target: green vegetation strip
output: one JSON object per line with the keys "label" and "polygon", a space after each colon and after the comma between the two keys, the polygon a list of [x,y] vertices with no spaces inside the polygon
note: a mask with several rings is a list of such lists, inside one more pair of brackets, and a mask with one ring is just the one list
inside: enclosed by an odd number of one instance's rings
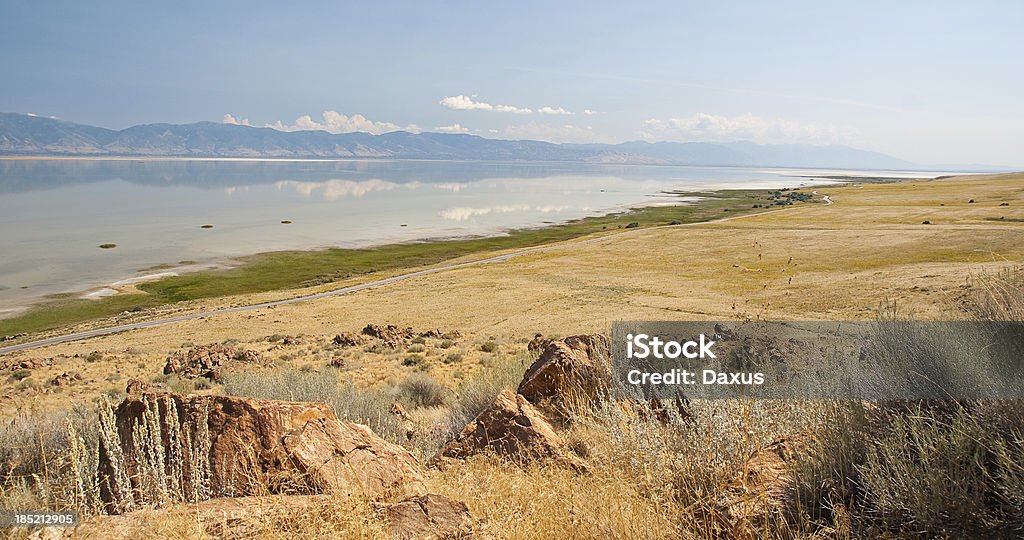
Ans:
{"label": "green vegetation strip", "polygon": [[731,190],[705,193],[677,193],[673,195],[700,196],[701,200],[691,204],[640,208],[598,217],[590,217],[550,226],[515,230],[501,236],[394,244],[365,249],[346,249],[334,248],[319,250],[267,252],[242,258],[239,266],[229,269],[211,270],[185,274],[139,285],[144,294],[124,294],[93,300],[80,299],[75,295],[58,295],[16,317],[0,320],[0,336],[49,330],[87,321],[184,301],[316,286],[378,271],[392,271],[426,266],[469,255],[536,246],[620,229],[705,221],[758,211],[777,204],[784,205],[802,200],[786,196],[797,192],[784,192],[781,200],[766,190]]}

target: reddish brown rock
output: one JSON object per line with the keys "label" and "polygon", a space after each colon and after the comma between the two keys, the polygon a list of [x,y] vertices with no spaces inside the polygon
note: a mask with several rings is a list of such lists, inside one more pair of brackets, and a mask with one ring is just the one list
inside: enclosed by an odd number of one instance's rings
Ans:
{"label": "reddish brown rock", "polygon": [[163,372],[165,374],[176,374],[185,378],[206,377],[212,379],[219,378],[220,371],[231,359],[234,354],[234,349],[220,344],[211,344],[213,345],[198,346],[185,350],[176,351],[168,356]]}
{"label": "reddish brown rock", "polygon": [[534,404],[551,403],[557,411],[580,406],[589,407],[607,395],[611,379],[608,338],[601,334],[568,337],[548,344],[541,355],[527,370],[517,392]]}
{"label": "reddish brown rock", "polygon": [[532,340],[528,343],[527,348],[529,352],[542,352],[553,341],[543,337],[543,334],[537,333]]}
{"label": "reddish brown rock", "polygon": [[746,531],[767,531],[779,525],[784,525],[795,510],[797,501],[796,484],[793,465],[798,453],[806,450],[806,438],[792,437],[777,440],[753,454],[729,485],[723,498],[719,503],[728,518],[730,526],[737,537]]}
{"label": "reddish brown rock", "polygon": [[466,504],[440,495],[428,494],[423,496],[411,497],[390,505],[384,509],[384,515],[394,537],[402,539],[433,540],[466,539],[474,536],[474,522]]}
{"label": "reddish brown rock", "polygon": [[412,328],[401,328],[394,325],[390,325],[383,326],[370,324],[363,328],[362,333],[369,336],[382,340],[384,344],[392,348],[399,348],[406,340],[411,339],[416,335]]}
{"label": "reddish brown rock", "polygon": [[82,381],[82,376],[77,373],[72,373],[64,372],[51,380],[51,385],[56,386],[67,386]]}
{"label": "reddish brown rock", "polygon": [[335,345],[344,346],[342,347],[362,345],[366,340],[362,335],[349,333],[342,333],[337,335],[331,340]]}
{"label": "reddish brown rock", "polygon": [[237,349],[220,344],[194,346],[190,349],[175,351],[167,359],[163,372],[167,374],[176,374],[184,378],[192,378],[204,377],[216,381],[220,381],[223,375],[231,366],[233,362],[250,364],[268,367],[272,364],[264,359],[262,355],[255,351]]}
{"label": "reddish brown rock", "polygon": [[125,389],[125,393],[130,395],[134,394],[170,392],[170,388],[165,383],[159,383],[147,382],[137,379],[130,379],[127,384]]}
{"label": "reddish brown rock", "polygon": [[250,350],[236,350],[231,359],[232,361],[253,364],[261,366],[269,366],[271,363],[264,358],[263,355],[256,351]]}
{"label": "reddish brown rock", "polygon": [[482,412],[464,428],[458,437],[447,444],[432,461],[436,464],[442,458],[462,459],[482,452],[489,451],[518,463],[539,459],[553,459],[572,466],[579,466],[575,458],[566,450],[564,441],[544,416],[523,397],[506,389],[501,392],[491,406]]}
{"label": "reddish brown rock", "polygon": [[400,403],[396,402],[392,405],[391,413],[398,419],[402,426],[405,433],[406,440],[411,441],[415,436],[417,431],[417,427],[412,417]]}
{"label": "reddish brown rock", "polygon": [[[340,421],[325,404],[251,399],[223,396],[163,393],[128,397],[115,410],[115,421],[121,464],[130,480],[135,500],[143,501],[145,489],[152,484],[152,477],[135,446],[133,431],[138,426],[148,429],[147,438],[154,441],[153,424],[159,424],[159,440],[163,441],[163,462],[170,478],[176,466],[188,471],[203,471],[208,483],[207,497],[248,495],[263,493],[312,493],[327,492],[387,499],[424,493],[420,465],[409,452],[378,437],[366,426]],[[101,484],[106,486],[104,500],[124,500],[123,494],[116,493],[118,464],[111,461],[112,452],[105,448],[101,453]],[[180,480],[182,493],[192,491],[192,480]],[[195,448],[206,449],[193,464],[190,452]],[[171,442],[176,440],[180,446],[175,448]]]}
{"label": "reddish brown rock", "polygon": [[25,359],[17,358],[13,358],[0,361],[0,370],[8,370],[12,371],[20,369],[33,369],[51,366],[55,364],[56,360],[53,358],[48,358],[44,359],[40,358],[29,358]]}
{"label": "reddish brown rock", "polygon": [[457,339],[461,337],[461,333],[456,330],[446,332],[439,329],[433,329],[425,332],[421,332],[419,335],[422,337],[427,338]]}

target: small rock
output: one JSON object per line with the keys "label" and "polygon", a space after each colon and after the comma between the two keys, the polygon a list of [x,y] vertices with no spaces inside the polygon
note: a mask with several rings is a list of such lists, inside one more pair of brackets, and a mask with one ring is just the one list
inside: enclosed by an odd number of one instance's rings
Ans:
{"label": "small rock", "polygon": [[170,392],[170,388],[166,384],[162,383],[147,382],[137,379],[130,379],[127,384],[124,392],[129,395],[140,395],[144,393],[157,393]]}
{"label": "small rock", "polygon": [[471,538],[474,532],[474,521],[466,504],[440,495],[428,494],[423,496],[411,497],[385,507],[384,514],[394,537],[402,539],[425,539],[433,540]]}
{"label": "small rock", "polygon": [[362,344],[365,340],[362,335],[349,333],[342,333],[337,335],[331,340],[335,345],[344,346],[356,346]]}
{"label": "small rock", "polygon": [[67,372],[62,373],[51,380],[51,385],[56,386],[68,386],[74,383],[82,381],[82,376],[77,373],[71,374]]}

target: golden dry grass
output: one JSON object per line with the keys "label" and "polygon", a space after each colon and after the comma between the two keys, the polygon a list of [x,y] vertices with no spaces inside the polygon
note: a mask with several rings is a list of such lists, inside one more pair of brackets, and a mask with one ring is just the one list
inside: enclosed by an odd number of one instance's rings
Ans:
{"label": "golden dry grass", "polygon": [[[187,342],[201,344],[233,339],[254,344],[273,334],[300,335],[321,343],[341,331],[357,331],[367,323],[390,323],[422,329],[460,330],[464,335],[465,363],[441,367],[432,375],[452,386],[456,375],[473,371],[482,356],[476,345],[492,337],[514,349],[538,332],[553,336],[606,330],[617,319],[835,319],[871,317],[881,302],[896,301],[904,312],[921,319],[962,318],[956,302],[970,274],[991,272],[1024,259],[1024,173],[954,178],[922,182],[818,188],[837,202],[832,205],[807,205],[745,219],[683,227],[666,227],[512,259],[506,262],[448,271],[349,295],[243,313],[228,314],[12,354],[16,359],[64,356],[51,367],[34,370],[31,378],[41,385],[64,371],[80,372],[87,381],[54,394],[38,390],[15,390],[16,383],[5,383],[1,414],[11,417],[17,409],[54,407],[117,389],[130,377],[148,379],[159,372],[167,354]],[[389,355],[363,354],[346,374],[361,385],[381,384],[401,374]],[[166,309],[168,313],[247,303],[295,295],[294,291],[192,303]],[[315,363],[309,351],[295,348],[296,363]],[[84,358],[93,351],[104,353],[104,361],[89,363]],[[110,372],[120,373],[120,381],[107,382]]]}

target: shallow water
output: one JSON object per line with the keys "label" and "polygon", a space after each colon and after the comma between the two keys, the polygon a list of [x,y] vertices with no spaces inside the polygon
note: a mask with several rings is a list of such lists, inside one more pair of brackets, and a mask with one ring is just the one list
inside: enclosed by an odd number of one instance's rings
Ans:
{"label": "shallow water", "polygon": [[[181,262],[218,263],[235,256],[273,250],[332,246],[353,247],[430,238],[494,234],[513,228],[543,225],[638,205],[672,201],[662,191],[703,187],[780,187],[812,182],[802,176],[816,171],[697,167],[595,165],[562,163],[493,163],[386,161],[184,161],[102,160],[0,160],[0,314],[44,295],[94,289],[126,279],[163,272]],[[105,243],[117,244],[115,249],[99,249]]]}

